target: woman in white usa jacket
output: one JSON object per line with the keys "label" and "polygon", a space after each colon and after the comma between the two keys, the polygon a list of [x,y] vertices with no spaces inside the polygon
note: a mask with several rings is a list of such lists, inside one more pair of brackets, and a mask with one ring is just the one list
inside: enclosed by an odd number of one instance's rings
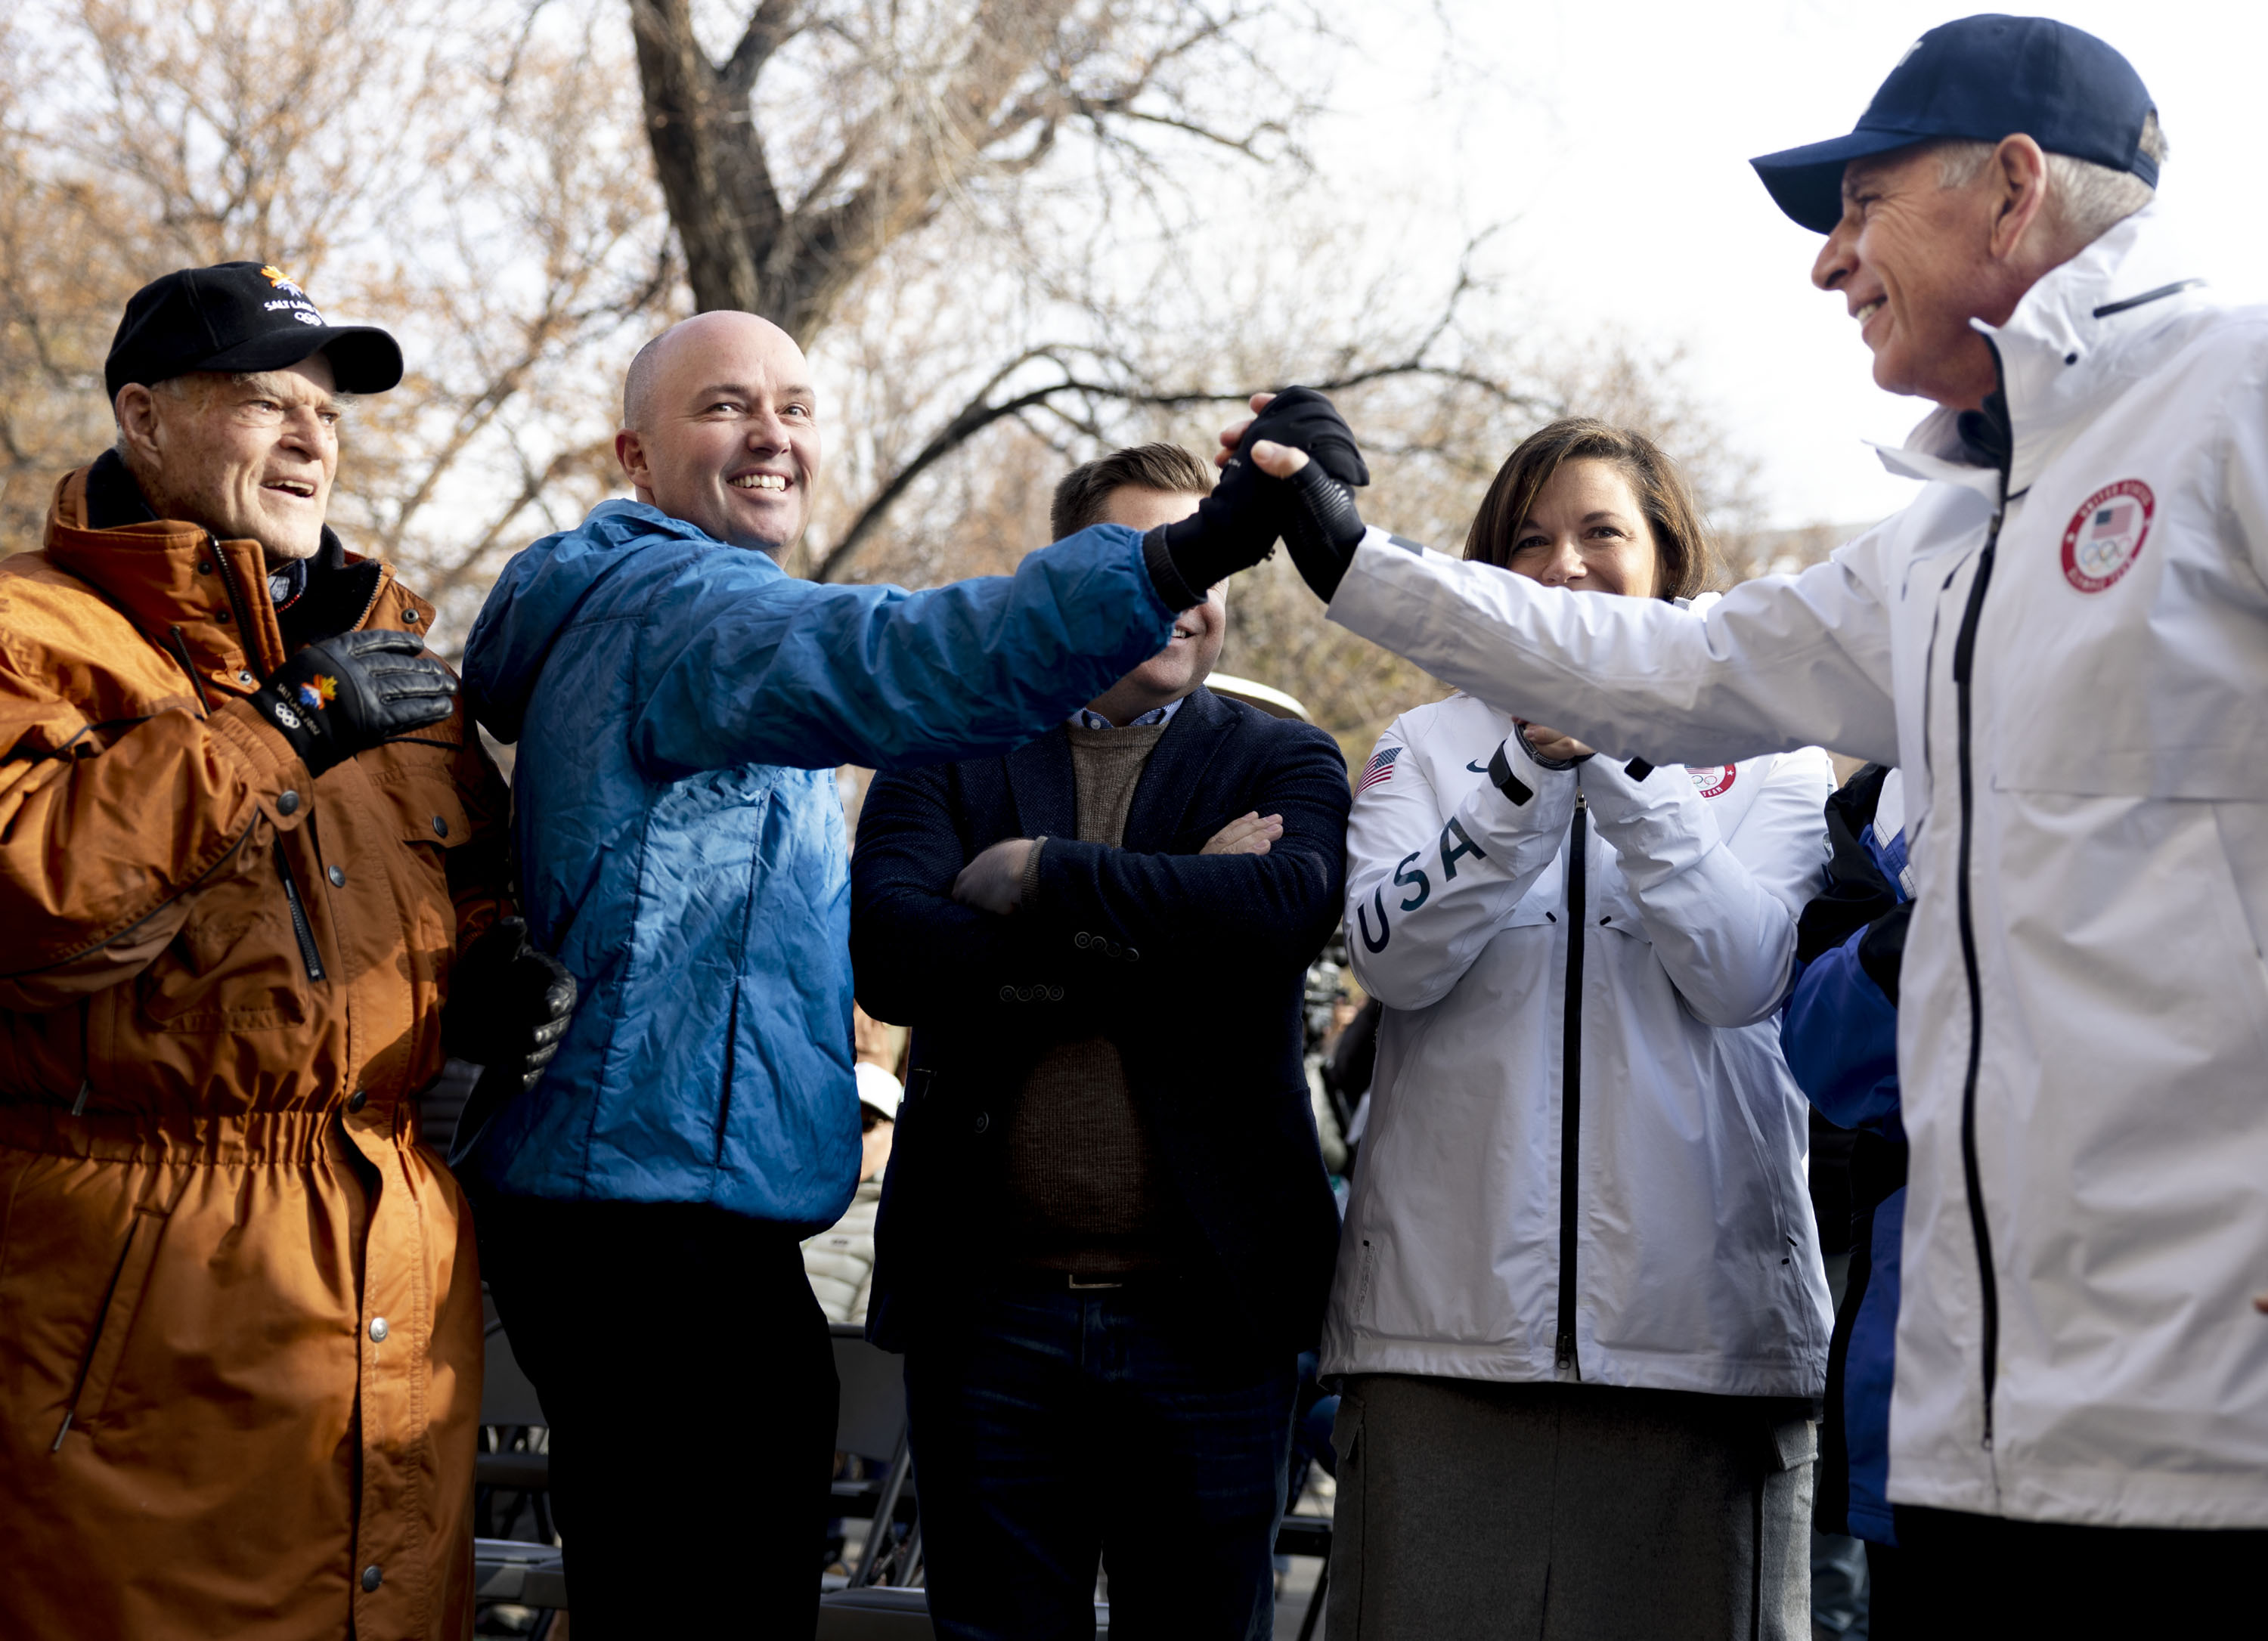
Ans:
{"label": "woman in white usa jacket", "polygon": [[[1325,1335],[1324,1371],[1345,1376],[1332,1634],[1808,1634],[1809,1399],[1821,1393],[1831,1317],[1805,1183],[1806,1105],[1783,1064],[1773,1019],[1789,979],[1798,912],[1820,883],[1831,766],[1816,748],[1702,769],[1537,759],[1578,747],[1461,693],[1398,718],[1359,776],[1349,833],[1347,943],[1359,982],[1385,1004],[1371,1109]],[[1535,434],[1498,475],[1466,553],[1551,585],[1663,596],[1691,590],[1706,560],[1681,479],[1651,444],[1600,423],[1569,420]],[[1461,1543],[1459,1578],[1438,1578],[1441,1544]]]}

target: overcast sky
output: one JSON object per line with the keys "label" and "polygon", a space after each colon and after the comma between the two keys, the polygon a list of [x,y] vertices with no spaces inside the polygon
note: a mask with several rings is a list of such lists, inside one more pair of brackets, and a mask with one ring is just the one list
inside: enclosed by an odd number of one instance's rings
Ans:
{"label": "overcast sky", "polygon": [[[1926,407],[1874,388],[1864,349],[1840,299],[1812,290],[1806,276],[1821,240],[1779,215],[1745,161],[1753,155],[1847,132],[1904,48],[1925,29],[1966,11],[1884,0],[1867,6],[1786,0],[1706,5],[1653,0],[1580,5],[1447,0],[1462,48],[1446,81],[1438,35],[1412,28],[1403,8],[1365,7],[1358,29],[1364,67],[1340,78],[1338,103],[1353,112],[1334,121],[1319,155],[1332,174],[1388,203],[1423,195],[1453,248],[1458,224],[1515,223],[1503,241],[1506,288],[1533,302],[1535,323],[1583,335],[1602,321],[1622,325],[1641,342],[1685,345],[1696,387],[1732,417],[1738,438],[1764,460],[1764,492],[1773,523],[1868,522],[1905,504],[1913,487],[1887,475],[1860,438],[1898,442]],[[2088,3],[2057,6],[2051,14],[2105,38],[2134,63],[2159,106],[2172,150],[2159,203],[2224,299],[2268,300],[2268,214],[2261,209],[2268,4],[2166,0],[2146,6]]]}

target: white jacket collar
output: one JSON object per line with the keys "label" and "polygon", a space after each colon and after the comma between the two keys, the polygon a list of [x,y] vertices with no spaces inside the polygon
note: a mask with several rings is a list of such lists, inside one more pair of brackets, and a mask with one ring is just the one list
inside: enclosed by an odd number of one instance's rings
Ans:
{"label": "white jacket collar", "polygon": [[[2173,320],[2210,304],[2188,257],[2154,205],[2124,220],[2033,284],[2003,327],[1970,320],[1999,356],[2014,438],[2007,493],[2019,495],[2085,425],[2092,410],[2125,382],[2147,372],[2175,342]],[[1958,412],[1940,406],[1916,426],[1901,449],[1875,445],[1886,468],[1903,476],[1955,483],[1998,499],[1999,475],[1969,462],[1957,430]]]}

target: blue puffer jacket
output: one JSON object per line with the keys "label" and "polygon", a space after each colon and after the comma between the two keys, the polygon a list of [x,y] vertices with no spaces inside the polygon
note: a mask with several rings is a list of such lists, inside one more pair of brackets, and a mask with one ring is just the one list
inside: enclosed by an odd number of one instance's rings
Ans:
{"label": "blue puffer jacket", "polygon": [[846,845],[834,767],[847,762],[889,768],[1002,752],[1050,727],[1168,641],[1174,614],[1155,592],[1135,530],[1099,526],[1027,557],[1015,573],[920,592],[792,578],[763,553],[727,547],[647,505],[602,503],[578,529],[540,540],[510,563],[470,634],[462,673],[471,712],[499,740],[518,741],[516,833],[531,931],[576,974],[582,994],[569,1034],[537,1088],[500,1111],[477,1145],[475,1173],[504,1193],[553,1199],[703,1203],[762,1218],[819,1228],[836,1219],[854,1192],[861,1144],[851,1056]]}

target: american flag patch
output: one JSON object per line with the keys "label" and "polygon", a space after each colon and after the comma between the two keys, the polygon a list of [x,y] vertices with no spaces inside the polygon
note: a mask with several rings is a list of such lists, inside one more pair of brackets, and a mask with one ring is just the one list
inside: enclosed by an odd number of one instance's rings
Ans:
{"label": "american flag patch", "polygon": [[1392,777],[1395,764],[1403,749],[1401,746],[1381,747],[1365,767],[1357,781],[1354,790],[1357,795],[1373,785],[1388,782]]}

